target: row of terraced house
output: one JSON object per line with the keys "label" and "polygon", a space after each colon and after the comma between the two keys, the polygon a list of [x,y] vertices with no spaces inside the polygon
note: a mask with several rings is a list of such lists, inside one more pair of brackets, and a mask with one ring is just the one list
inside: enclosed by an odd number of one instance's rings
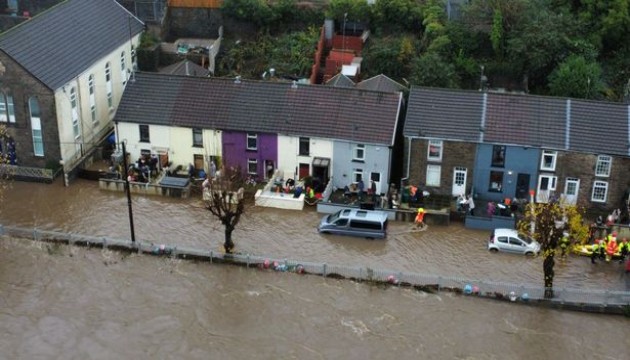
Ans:
{"label": "row of terraced house", "polygon": [[253,177],[268,180],[276,170],[283,170],[285,177],[316,177],[338,188],[363,180],[375,180],[378,192],[385,193],[390,183],[404,179],[433,193],[456,196],[463,193],[498,202],[506,198],[529,198],[531,192],[540,203],[554,196],[589,207],[607,210],[621,206],[627,198],[630,175],[630,106],[626,104],[517,94],[401,86],[383,75],[356,82],[340,74],[323,85],[312,85],[271,78],[260,81],[193,76],[136,71],[136,49],[145,24],[113,0],[67,0],[0,35],[0,122],[8,127],[10,137],[0,141],[0,151],[9,157],[13,166],[47,174],[59,167],[68,185],[79,169],[97,159],[112,133],[125,141],[132,158],[157,154],[163,161],[208,171],[211,163],[240,167]]}

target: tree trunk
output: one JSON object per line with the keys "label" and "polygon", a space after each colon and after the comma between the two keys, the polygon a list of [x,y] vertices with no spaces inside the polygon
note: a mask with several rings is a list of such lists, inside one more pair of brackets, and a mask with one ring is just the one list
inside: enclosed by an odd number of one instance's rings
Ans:
{"label": "tree trunk", "polygon": [[550,250],[544,259],[543,265],[544,273],[544,282],[545,290],[544,297],[548,299],[553,298],[553,286],[554,270],[553,270],[555,263],[554,258],[555,254],[555,250]]}
{"label": "tree trunk", "polygon": [[234,244],[232,240],[232,233],[234,229],[234,227],[226,224],[225,229],[225,236],[224,249],[227,254],[231,254],[232,253],[234,248]]}

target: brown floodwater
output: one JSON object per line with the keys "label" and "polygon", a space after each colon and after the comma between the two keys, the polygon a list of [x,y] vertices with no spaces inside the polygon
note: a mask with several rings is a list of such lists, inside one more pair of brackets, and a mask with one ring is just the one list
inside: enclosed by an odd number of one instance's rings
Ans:
{"label": "brown floodwater", "polygon": [[626,317],[553,310],[446,293],[434,295],[405,288],[368,285],[351,281],[165,258],[36,242],[29,240],[0,237],[0,358],[5,359],[627,359],[630,323]]}
{"label": "brown floodwater", "polygon": [[[409,232],[411,224],[401,222],[390,222],[388,240],[374,240],[317,234],[316,227],[322,216],[312,207],[307,206],[304,211],[296,211],[257,207],[248,208],[233,235],[237,251],[254,255],[305,261],[454,277],[470,280],[481,280],[532,285],[542,285],[542,259],[508,254],[491,254],[485,246],[490,232],[465,229],[459,222],[447,226],[434,225],[424,232]],[[124,194],[100,190],[96,182],[79,180],[66,188],[58,181],[50,185],[16,182],[5,195],[0,214],[0,223],[4,224],[108,237],[130,239],[127,199]],[[192,246],[221,252],[224,233],[223,228],[204,208],[199,196],[186,199],[140,196],[133,195],[132,202],[136,240],[150,242]],[[630,276],[625,275],[623,265],[616,263],[599,263],[593,266],[587,257],[572,256],[567,259],[557,261],[554,285],[560,288],[630,290]]]}

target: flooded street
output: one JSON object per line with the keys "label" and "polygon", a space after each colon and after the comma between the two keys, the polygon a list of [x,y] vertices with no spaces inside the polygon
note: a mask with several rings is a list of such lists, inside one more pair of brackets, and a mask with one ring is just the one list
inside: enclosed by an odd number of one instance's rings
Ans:
{"label": "flooded street", "polygon": [[[315,207],[306,207],[304,211],[297,211],[252,207],[244,214],[233,235],[237,251],[254,255],[350,266],[358,266],[445,276],[461,277],[465,279],[538,285],[542,284],[542,259],[508,254],[492,254],[487,251],[486,244],[490,232],[465,229],[460,223],[453,223],[449,226],[431,226],[427,231],[410,233],[410,223],[390,222],[388,240],[373,240],[317,234],[316,227],[322,215],[315,212]],[[78,180],[70,187],[63,187],[59,181],[50,185],[16,182],[5,196],[0,222],[2,224],[117,238],[130,239],[127,199],[124,194],[99,190],[97,182]],[[203,207],[200,198],[178,199],[159,197],[133,196],[132,200],[136,239],[140,241],[192,246],[221,252],[224,237],[223,228]],[[630,282],[624,273],[622,265],[615,263],[599,263],[593,266],[587,257],[570,256],[567,260],[557,262],[556,269],[555,286],[573,288],[623,290],[630,290]]]}
{"label": "flooded street", "polygon": [[626,359],[630,323],[625,317],[552,310],[444,293],[433,295],[406,288],[371,286],[350,281],[164,258],[42,243],[4,237],[0,242],[0,359],[392,359]]}

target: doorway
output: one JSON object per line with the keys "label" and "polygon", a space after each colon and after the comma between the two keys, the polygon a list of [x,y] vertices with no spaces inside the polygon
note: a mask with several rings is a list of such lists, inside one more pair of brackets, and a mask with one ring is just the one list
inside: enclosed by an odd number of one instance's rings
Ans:
{"label": "doorway", "polygon": [[515,195],[515,198],[520,199],[527,199],[528,197],[529,192],[530,174],[520,173],[517,176]]}
{"label": "doorway", "polygon": [[458,196],[466,193],[466,189],[467,169],[463,167],[454,167],[453,179],[452,192],[452,196]]}

